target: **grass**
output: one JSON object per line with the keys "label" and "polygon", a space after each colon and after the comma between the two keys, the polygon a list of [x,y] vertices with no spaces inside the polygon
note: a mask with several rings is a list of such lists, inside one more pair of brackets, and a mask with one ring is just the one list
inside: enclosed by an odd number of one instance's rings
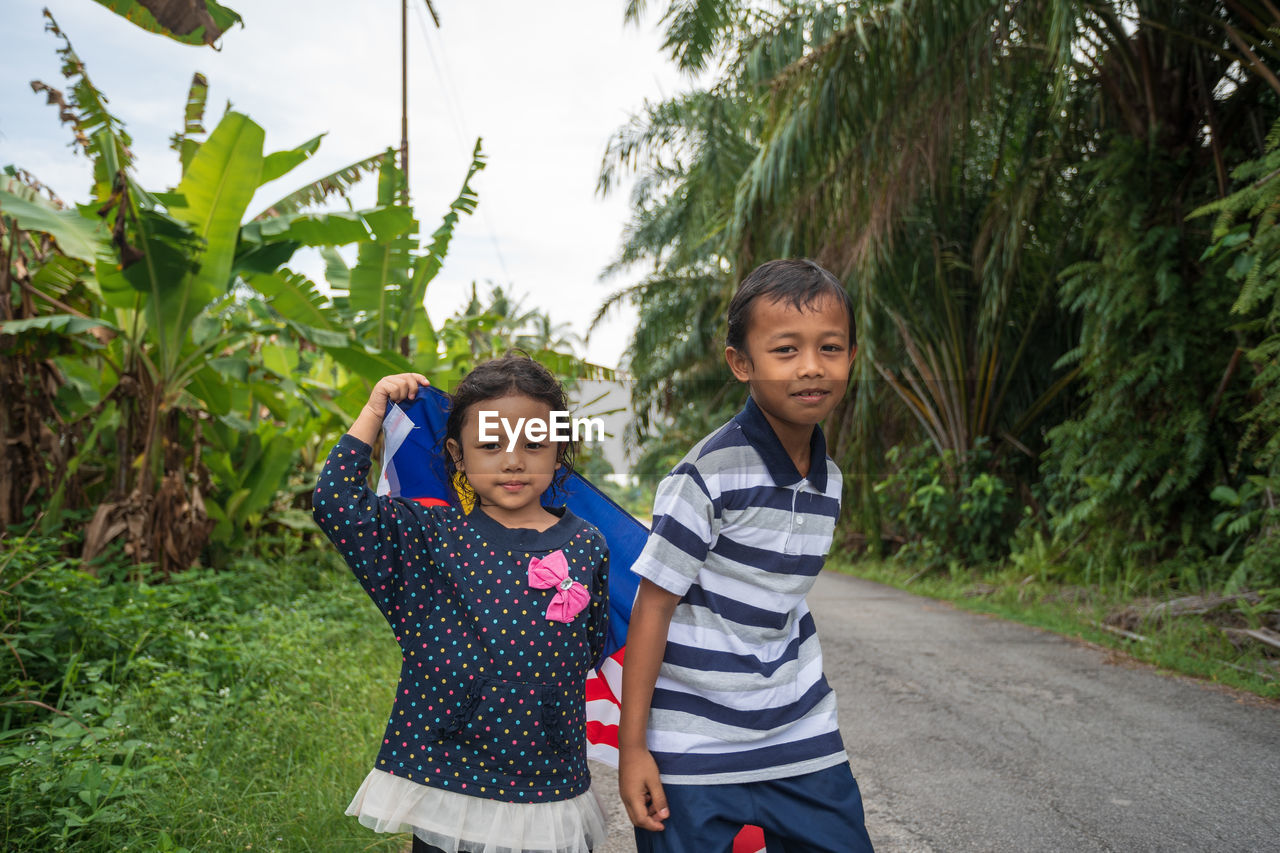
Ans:
{"label": "grass", "polygon": [[[917,567],[893,561],[848,561],[832,559],[830,568],[920,595],[950,601],[962,609],[994,615],[1123,652],[1164,670],[1210,681],[1270,699],[1280,699],[1280,671],[1259,647],[1236,648],[1223,632],[1218,618],[1184,616],[1142,624],[1129,631],[1145,639],[1133,639],[1103,627],[1111,614],[1172,595],[1156,587],[1140,590],[1123,578],[1108,584],[1075,584],[1054,578],[1051,572],[1012,565],[978,570],[958,569],[923,572]],[[1224,616],[1235,623],[1248,624],[1251,614],[1227,611]]]}
{"label": "grass", "polygon": [[0,562],[0,588],[15,592],[1,601],[5,640],[15,651],[0,666],[5,701],[0,704],[0,849],[17,853],[28,851],[404,851],[408,836],[377,835],[343,812],[375,758],[398,675],[399,654],[389,627],[334,553],[290,547],[277,561],[242,560],[226,573],[195,569],[167,583],[140,583],[118,568],[99,566],[95,577],[77,560],[59,556],[58,542],[9,544],[28,551]]}
{"label": "grass", "polygon": [[[398,656],[389,629],[353,580],[346,589],[337,585],[299,601],[266,607],[254,617],[264,628],[242,644],[233,637],[231,645],[246,653],[244,679],[268,686],[250,701],[229,703],[213,713],[184,715],[178,724],[195,756],[173,786],[148,805],[147,823],[168,829],[176,844],[194,850],[314,851],[401,850],[402,840],[372,833],[342,812],[372,764],[398,673]],[[156,737],[164,737],[166,721],[152,719]]]}

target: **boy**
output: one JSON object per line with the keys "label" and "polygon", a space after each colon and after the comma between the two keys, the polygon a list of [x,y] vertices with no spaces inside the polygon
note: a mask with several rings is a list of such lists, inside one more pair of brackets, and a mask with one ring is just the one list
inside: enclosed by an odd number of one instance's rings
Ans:
{"label": "boy", "polygon": [[835,696],[824,677],[818,639],[804,599],[825,559],[840,506],[841,479],[818,424],[843,396],[855,353],[852,304],[839,280],[810,260],[782,260],[763,264],[742,281],[729,307],[726,359],[737,380],[747,383],[751,394],[742,412],[697,444],[658,487],[652,533],[633,569],[643,579],[631,614],[621,696],[619,786],[641,853],[724,853],[744,823],[762,827],[769,849],[797,853],[871,853],[860,797],[837,726]]}

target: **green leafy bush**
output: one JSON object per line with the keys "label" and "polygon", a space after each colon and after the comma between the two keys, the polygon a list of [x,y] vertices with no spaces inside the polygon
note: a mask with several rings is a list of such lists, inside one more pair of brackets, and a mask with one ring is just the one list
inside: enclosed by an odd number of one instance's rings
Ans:
{"label": "green leafy bush", "polygon": [[1280,583],[1280,536],[1275,533],[1280,524],[1280,510],[1276,506],[1273,482],[1261,475],[1253,475],[1244,479],[1237,489],[1222,484],[1213,490],[1211,497],[1222,509],[1214,518],[1213,529],[1225,536],[1229,544],[1219,559],[1222,564],[1235,567],[1224,583],[1224,591],[1232,593],[1258,585]]}
{"label": "green leafy bush", "polygon": [[1186,152],[1168,151],[1118,135],[1107,141],[1111,151],[1086,166],[1092,178],[1086,227],[1094,258],[1062,270],[1059,300],[1081,319],[1079,346],[1062,361],[1079,364],[1078,408],[1068,419],[1049,430],[1042,465],[1050,526],[1056,540],[1086,562],[1093,576],[1109,575],[1133,564],[1149,566],[1163,560],[1198,562],[1218,547],[1207,495],[1222,478],[1242,432],[1231,413],[1240,411],[1246,383],[1229,369],[1237,341],[1224,331],[1232,297],[1221,265],[1196,262],[1208,239],[1205,226],[1184,222],[1185,213],[1168,199],[1206,196],[1205,177],[1194,178]]}
{"label": "green leafy bush", "polygon": [[1199,209],[1195,215],[1216,214],[1213,243],[1205,252],[1204,259],[1219,258],[1227,268],[1226,277],[1239,288],[1231,310],[1242,353],[1252,368],[1248,409],[1242,418],[1248,428],[1241,442],[1236,467],[1240,476],[1233,487],[1219,486],[1211,496],[1225,508],[1213,525],[1229,534],[1231,546],[1223,560],[1234,558],[1240,561],[1229,582],[1280,583],[1280,508],[1275,497],[1280,490],[1280,226],[1280,121],[1268,133],[1265,155],[1240,166],[1232,173],[1239,190]]}
{"label": "green leafy bush", "polygon": [[891,522],[892,534],[903,542],[897,557],[932,567],[952,563],[977,564],[994,562],[1007,554],[1014,523],[1015,498],[1008,483],[993,471],[994,456],[983,442],[962,458],[950,449],[939,456],[930,445],[917,445],[906,450],[897,445],[889,450],[885,458],[894,471],[874,487]]}
{"label": "green leafy bush", "polygon": [[257,850],[395,848],[399,840],[375,838],[341,812],[373,759],[399,660],[392,637],[377,612],[333,554],[305,551],[297,537],[273,543],[279,557],[269,563],[241,558],[225,573],[196,568],[159,583],[129,578],[137,570],[124,559],[87,564],[64,556],[60,538],[0,540],[0,622],[5,646],[0,676],[0,849],[12,851],[102,850]]}

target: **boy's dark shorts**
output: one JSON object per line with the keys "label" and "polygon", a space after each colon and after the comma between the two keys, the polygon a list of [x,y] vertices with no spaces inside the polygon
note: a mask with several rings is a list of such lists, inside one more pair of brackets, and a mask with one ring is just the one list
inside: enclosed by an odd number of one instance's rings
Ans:
{"label": "boy's dark shorts", "polygon": [[848,763],[791,778],[746,783],[703,785],[663,785],[670,814],[661,833],[635,829],[638,853],[730,853],[734,838],[745,823],[763,828],[768,853],[874,853],[865,828],[862,800]]}

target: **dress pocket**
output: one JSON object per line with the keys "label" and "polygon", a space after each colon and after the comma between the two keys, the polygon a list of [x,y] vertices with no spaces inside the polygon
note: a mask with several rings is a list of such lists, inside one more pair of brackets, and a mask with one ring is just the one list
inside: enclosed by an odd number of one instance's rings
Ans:
{"label": "dress pocket", "polygon": [[457,743],[495,761],[543,755],[548,749],[552,754],[569,755],[579,746],[574,740],[585,738],[584,706],[580,699],[575,706],[565,689],[550,685],[477,678],[478,690],[465,718],[456,730]]}
{"label": "dress pocket", "polygon": [[458,685],[441,685],[437,691],[439,695],[435,703],[438,713],[430,735],[437,740],[443,740],[452,737],[462,730],[473,716],[482,697],[482,679],[473,678],[464,684]]}
{"label": "dress pocket", "polygon": [[560,754],[571,754],[585,744],[585,705],[581,696],[575,697],[572,692],[562,688],[549,686],[544,689],[542,705],[542,719],[550,745]]}
{"label": "dress pocket", "polygon": [[532,756],[545,746],[540,706],[543,687],[537,684],[510,682],[487,678],[480,678],[475,702],[459,736],[462,743],[493,759]]}

